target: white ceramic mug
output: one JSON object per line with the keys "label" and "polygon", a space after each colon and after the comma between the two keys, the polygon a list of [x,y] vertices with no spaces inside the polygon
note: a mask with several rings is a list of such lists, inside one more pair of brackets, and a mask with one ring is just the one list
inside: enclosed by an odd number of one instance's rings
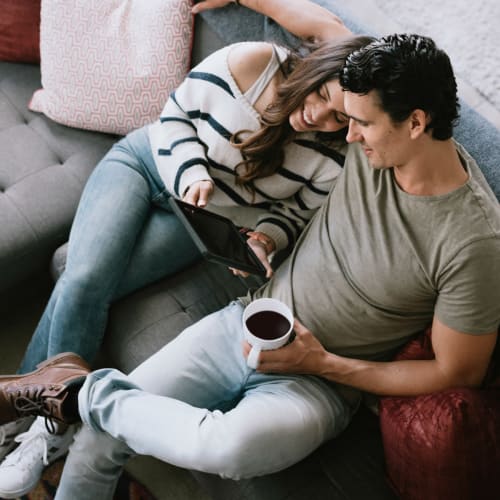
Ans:
{"label": "white ceramic mug", "polygon": [[[243,313],[243,326],[245,338],[252,347],[247,360],[247,365],[251,368],[255,369],[258,364],[258,360],[261,350],[272,350],[277,349],[286,344],[290,337],[293,327],[293,313],[287,305],[277,299],[267,298],[261,298],[253,301],[246,307]],[[259,315],[256,313],[265,313]]]}

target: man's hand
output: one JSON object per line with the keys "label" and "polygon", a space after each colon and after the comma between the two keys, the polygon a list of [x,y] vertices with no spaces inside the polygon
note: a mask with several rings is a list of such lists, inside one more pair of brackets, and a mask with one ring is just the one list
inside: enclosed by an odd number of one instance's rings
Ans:
{"label": "man's hand", "polygon": [[183,197],[183,201],[192,205],[200,207],[205,207],[207,204],[213,192],[214,188],[213,182],[208,180],[204,180],[202,181],[198,181],[194,183],[188,188]]}
{"label": "man's hand", "polygon": [[[247,233],[249,237],[246,242],[252,249],[255,254],[266,269],[266,278],[270,278],[273,274],[273,270],[269,261],[268,257],[275,249],[275,243],[271,238],[263,233],[251,231]],[[231,267],[230,269],[234,275],[239,275],[244,277],[248,277],[249,273]]]}
{"label": "man's hand", "polygon": [[[291,343],[279,349],[266,351],[261,351],[257,371],[267,373],[289,373],[298,374],[321,375],[321,368],[324,360],[328,357],[328,353],[310,331],[295,318],[294,327],[295,337]],[[244,342],[243,349],[245,358],[248,357],[251,347],[247,342]]]}
{"label": "man's hand", "polygon": [[195,14],[208,10],[213,9],[224,7],[230,3],[234,3],[234,0],[206,0],[196,3],[192,8],[192,13]]}

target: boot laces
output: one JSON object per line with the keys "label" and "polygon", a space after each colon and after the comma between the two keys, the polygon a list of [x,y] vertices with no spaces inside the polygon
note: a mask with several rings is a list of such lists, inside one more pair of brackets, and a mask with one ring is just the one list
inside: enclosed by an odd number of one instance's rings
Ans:
{"label": "boot laces", "polygon": [[50,434],[56,434],[56,424],[54,420],[54,416],[51,408],[43,394],[45,387],[36,387],[28,391],[19,391],[12,395],[14,408],[20,416],[32,415],[36,415],[45,417],[45,427]]}
{"label": "boot laces", "polygon": [[41,455],[42,461],[45,466],[49,465],[48,454],[48,439],[46,434],[40,429],[35,431],[32,429],[19,435],[14,440],[20,444],[20,446],[5,459],[4,464],[7,465],[19,463],[21,461],[25,462],[26,466],[29,466],[34,461],[38,460],[40,448],[39,447],[41,444],[42,457]]}

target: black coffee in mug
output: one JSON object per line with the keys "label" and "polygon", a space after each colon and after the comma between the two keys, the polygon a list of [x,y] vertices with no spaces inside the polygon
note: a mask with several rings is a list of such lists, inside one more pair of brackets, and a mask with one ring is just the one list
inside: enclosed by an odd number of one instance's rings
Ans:
{"label": "black coffee in mug", "polygon": [[260,311],[250,316],[246,321],[246,325],[249,331],[255,336],[265,340],[273,340],[284,336],[289,330],[291,325],[288,319],[278,312],[272,311]]}

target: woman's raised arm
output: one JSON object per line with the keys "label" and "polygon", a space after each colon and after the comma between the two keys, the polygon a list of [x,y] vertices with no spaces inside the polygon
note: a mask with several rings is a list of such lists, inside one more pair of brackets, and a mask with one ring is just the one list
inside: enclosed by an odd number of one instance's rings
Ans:
{"label": "woman's raised arm", "polygon": [[[336,15],[319,5],[307,0],[239,0],[239,4],[271,18],[287,30],[300,38],[316,41],[321,41],[349,35],[351,32]],[[204,0],[195,4],[192,10],[195,14],[206,10],[223,7],[231,3],[235,3],[234,0]]]}

